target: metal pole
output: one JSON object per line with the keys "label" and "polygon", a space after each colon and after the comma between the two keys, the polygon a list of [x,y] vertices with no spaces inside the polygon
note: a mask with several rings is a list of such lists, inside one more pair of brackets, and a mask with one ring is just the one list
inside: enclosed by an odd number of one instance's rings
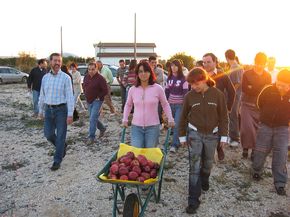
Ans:
{"label": "metal pole", "polygon": [[63,47],[62,34],[62,25],[61,27],[61,56],[63,56]]}
{"label": "metal pole", "polygon": [[136,49],[137,51],[136,37],[136,12],[134,15],[134,60],[138,59],[137,58]]}

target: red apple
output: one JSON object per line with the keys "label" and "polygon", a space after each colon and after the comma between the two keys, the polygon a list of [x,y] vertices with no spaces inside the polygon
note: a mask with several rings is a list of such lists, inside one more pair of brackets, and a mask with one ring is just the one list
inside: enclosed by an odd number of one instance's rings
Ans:
{"label": "red apple", "polygon": [[127,175],[129,171],[126,167],[120,167],[119,170],[119,174],[122,175]]}
{"label": "red apple", "polygon": [[139,176],[141,173],[142,172],[140,167],[138,166],[134,166],[132,169],[132,171],[136,172]]}
{"label": "red apple", "polygon": [[138,176],[138,174],[136,172],[133,171],[129,172],[129,176],[128,174],[129,180],[131,180],[135,181]]}
{"label": "red apple", "polygon": [[119,170],[119,166],[117,164],[113,164],[110,169],[110,173],[113,174],[117,175]]}
{"label": "red apple", "polygon": [[126,175],[121,175],[120,178],[120,180],[128,180],[128,176]]}
{"label": "red apple", "polygon": [[139,178],[138,176],[136,180],[139,182],[144,182],[145,180],[145,178],[141,176]]}
{"label": "red apple", "polygon": [[157,173],[156,169],[154,169],[150,171],[150,177],[152,178],[156,178],[157,177]]}
{"label": "red apple", "polygon": [[142,178],[143,176],[145,180],[149,179],[150,178],[150,174],[146,172],[142,172],[141,174]]}
{"label": "red apple", "polygon": [[140,165],[138,160],[136,159],[135,159],[131,161],[131,167],[138,166]]}
{"label": "red apple", "polygon": [[135,157],[135,156],[133,152],[127,152],[126,156],[133,160]]}

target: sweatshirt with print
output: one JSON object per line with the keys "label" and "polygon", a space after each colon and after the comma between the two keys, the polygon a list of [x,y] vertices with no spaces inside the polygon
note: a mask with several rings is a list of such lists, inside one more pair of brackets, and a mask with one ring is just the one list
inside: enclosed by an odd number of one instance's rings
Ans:
{"label": "sweatshirt with print", "polygon": [[178,78],[177,76],[172,75],[172,76],[168,78],[166,84],[165,89],[165,93],[169,103],[172,104],[182,104],[184,99],[185,94],[188,92],[188,83],[185,78],[185,77]]}

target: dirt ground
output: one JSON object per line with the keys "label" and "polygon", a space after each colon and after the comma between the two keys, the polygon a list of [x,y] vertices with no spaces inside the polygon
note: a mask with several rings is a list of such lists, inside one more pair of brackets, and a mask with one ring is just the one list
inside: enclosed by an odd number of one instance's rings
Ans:
{"label": "dirt ground", "polygon": [[[117,149],[120,141],[121,124],[121,116],[111,116],[108,110],[104,110],[102,120],[108,128],[104,137],[95,145],[89,146],[85,144],[88,131],[88,118],[87,114],[82,115],[80,120],[68,127],[67,141],[69,145],[67,154],[59,170],[54,172],[49,169],[52,163],[53,146],[46,141],[43,135],[43,122],[31,117],[32,113],[31,99],[28,98],[25,84],[8,84],[0,86],[0,216],[31,217],[91,217],[96,216],[103,217],[112,216],[112,188],[110,184],[101,183],[96,179],[96,175],[110,158]],[[206,217],[290,217],[290,196],[279,196],[275,193],[271,171],[271,156],[268,159],[262,179],[259,183],[252,181],[250,174],[251,160],[241,160],[241,148],[233,149],[226,147],[226,157],[224,161],[215,163],[210,180],[210,188],[208,192],[202,194],[202,203],[196,214],[191,216]],[[184,212],[187,205],[188,183],[188,161],[187,150],[179,148],[178,153],[169,155],[169,159],[164,176],[160,203],[156,204],[151,200],[147,208],[145,216],[155,217],[159,216],[176,217],[189,216]],[[113,97],[114,103],[120,110],[120,97]],[[160,143],[164,142],[165,133],[163,131]],[[289,183],[286,191],[290,195]],[[125,140],[129,140],[129,131]],[[128,193],[135,189],[127,189]],[[288,172],[290,168],[290,164],[288,161]]]}

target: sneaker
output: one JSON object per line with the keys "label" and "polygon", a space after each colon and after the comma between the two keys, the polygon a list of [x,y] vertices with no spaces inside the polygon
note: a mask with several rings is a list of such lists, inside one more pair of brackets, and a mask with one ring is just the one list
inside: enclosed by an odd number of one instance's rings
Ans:
{"label": "sneaker", "polygon": [[177,150],[175,149],[177,148],[172,146],[170,149],[171,154],[172,153],[176,153]]}
{"label": "sneaker", "polygon": [[275,189],[277,190],[276,191],[278,195],[285,196],[286,194],[285,188],[283,187],[279,187]]}
{"label": "sneaker", "polygon": [[53,171],[55,171],[59,169],[60,168],[60,164],[54,162],[51,168],[49,168]]}
{"label": "sneaker", "polygon": [[106,129],[102,130],[104,131],[100,131],[99,138],[102,138],[104,135],[106,131]]}
{"label": "sneaker", "polygon": [[229,147],[235,148],[239,146],[239,142],[235,141],[231,141],[229,145],[231,146]]}
{"label": "sneaker", "polygon": [[188,207],[186,209],[186,213],[191,214],[197,213],[196,212],[196,211],[198,208],[200,203],[198,203],[194,205],[188,205]]}
{"label": "sneaker", "polygon": [[86,141],[86,145],[93,145],[95,142],[95,140],[91,138],[90,138]]}
{"label": "sneaker", "polygon": [[254,173],[252,177],[255,181],[260,181],[262,179],[260,175],[256,173]]}
{"label": "sneaker", "polygon": [[218,159],[221,160],[219,161],[224,160],[225,156],[223,149],[218,145],[217,149]]}

